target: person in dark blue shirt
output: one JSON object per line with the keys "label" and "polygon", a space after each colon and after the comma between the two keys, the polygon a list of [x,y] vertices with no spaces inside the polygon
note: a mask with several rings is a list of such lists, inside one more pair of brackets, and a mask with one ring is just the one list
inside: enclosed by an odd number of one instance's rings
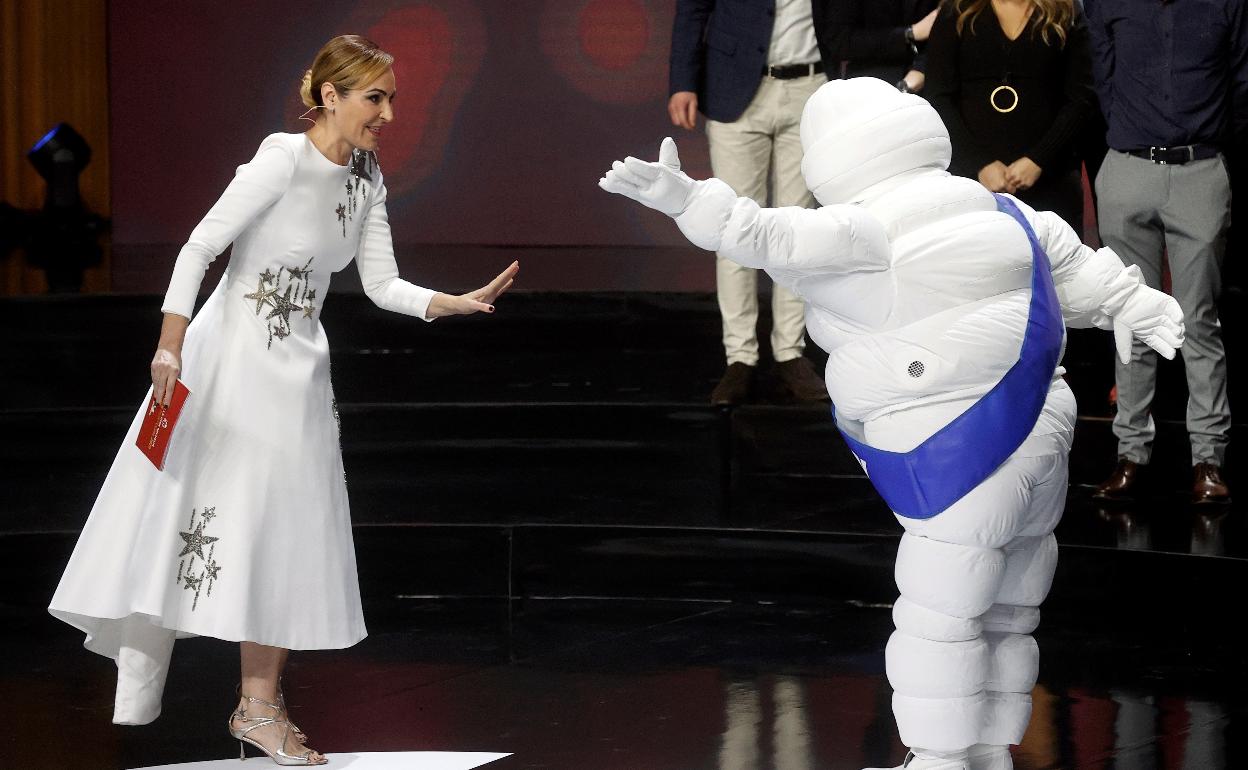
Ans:
{"label": "person in dark blue shirt", "polygon": [[[1224,151],[1243,146],[1248,135],[1248,0],[1085,0],[1098,96],[1107,124],[1108,153],[1096,179],[1101,238],[1129,264],[1137,265],[1149,286],[1161,287],[1163,253],[1168,262],[1174,295],[1184,310],[1187,340],[1182,350],[1189,392],[1187,419],[1195,476],[1192,493],[1194,503],[1227,502],[1230,492],[1221,475],[1232,419],[1227,398],[1225,354],[1217,308],[1222,283],[1221,270],[1230,220],[1230,186]],[[1117,364],[1118,412],[1114,421],[1120,462],[1094,495],[1101,499],[1130,498],[1151,455],[1155,427],[1150,412],[1156,377],[1157,355],[1137,343],[1128,364]]]}

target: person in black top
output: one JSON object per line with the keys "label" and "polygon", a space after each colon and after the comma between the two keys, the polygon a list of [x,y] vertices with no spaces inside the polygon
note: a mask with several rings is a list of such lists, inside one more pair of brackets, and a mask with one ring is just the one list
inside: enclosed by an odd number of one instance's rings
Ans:
{"label": "person in black top", "polygon": [[924,86],[924,49],[935,19],[939,0],[830,0],[823,9],[816,8],[814,21],[819,32],[820,49],[825,62],[842,64],[841,75],[846,78],[868,76],[879,78],[896,85],[905,92],[919,92]]}
{"label": "person in black top", "polygon": [[[1108,152],[1096,180],[1101,238],[1130,265],[1138,266],[1148,286],[1161,287],[1163,253],[1169,268],[1173,294],[1184,311],[1187,338],[1182,352],[1189,394],[1187,420],[1194,474],[1192,502],[1229,502],[1231,492],[1221,475],[1232,422],[1228,398],[1226,361],[1217,306],[1222,284],[1221,271],[1231,217],[1229,180],[1223,152],[1233,147],[1242,154],[1248,134],[1248,0],[1200,0],[1143,3],[1138,0],[1085,0],[1098,96],[1108,125]],[[1094,494],[1099,498],[1131,498],[1151,456],[1155,429],[1151,411],[1158,363],[1154,355],[1134,347],[1129,364],[1117,364],[1118,410],[1114,420],[1119,459],[1116,469]]]}
{"label": "person in black top", "polygon": [[926,95],[948,127],[954,152],[950,172],[978,180],[992,191],[1015,194],[1034,208],[1056,212],[1077,231],[1082,231],[1082,188],[1078,148],[1094,103],[1087,28],[1072,0],[953,0],[940,8],[928,45]]}

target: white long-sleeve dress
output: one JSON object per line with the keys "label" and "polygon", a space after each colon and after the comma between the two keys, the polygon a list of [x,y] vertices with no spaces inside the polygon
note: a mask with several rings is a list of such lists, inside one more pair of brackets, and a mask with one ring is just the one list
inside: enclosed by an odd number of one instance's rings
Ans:
{"label": "white long-sleeve dress", "polygon": [[138,411],[101,490],[49,608],[56,617],[86,632],[86,648],[119,661],[117,722],[143,723],[156,717],[173,636],[201,635],[295,649],[346,648],[365,637],[326,337],[320,321],[331,277],[355,257],[367,295],[384,308],[424,318],[433,292],[398,279],[385,203],[386,193],[375,155],[357,150],[346,167],[331,162],[302,134],[273,134],[264,140],[254,158],[242,167],[179,254],[162,311],[190,317],[207,265],[233,242],[232,256],[223,277],[186,332],[181,377],[191,392],[174,433],[162,473],[134,445],[151,391]]}

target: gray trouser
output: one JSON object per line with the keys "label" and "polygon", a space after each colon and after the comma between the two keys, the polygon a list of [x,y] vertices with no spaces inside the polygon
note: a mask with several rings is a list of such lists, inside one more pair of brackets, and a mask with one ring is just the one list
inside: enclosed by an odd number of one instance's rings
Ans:
{"label": "gray trouser", "polygon": [[[814,200],[801,173],[802,152],[799,133],[801,113],[809,96],[828,80],[823,74],[787,80],[765,78],[743,116],[730,123],[708,120],[706,126],[713,174],[739,194],[765,206],[770,178],[773,206],[814,206]],[[758,315],[757,272],[719,256],[717,260],[717,293],[723,324],[723,340],[727,361],[756,365],[760,355],[756,331]],[[771,342],[774,360],[783,362],[801,357],[805,347],[804,302],[786,288],[775,285],[772,294],[773,329]]]}
{"label": "gray trouser", "polygon": [[[1168,166],[1110,150],[1096,178],[1101,239],[1129,265],[1138,265],[1148,286],[1160,289],[1163,251],[1168,259],[1173,295],[1183,310],[1186,335],[1181,349],[1189,393],[1186,421],[1192,448],[1192,462],[1223,464],[1231,423],[1226,384],[1226,364],[1217,304],[1221,289],[1221,270],[1230,218],[1230,192],[1228,172],[1221,157]],[[1157,354],[1138,340],[1134,344],[1129,365],[1117,364],[1118,411],[1113,425],[1121,457],[1143,464],[1150,460],[1155,429],[1150,409],[1155,390]]]}

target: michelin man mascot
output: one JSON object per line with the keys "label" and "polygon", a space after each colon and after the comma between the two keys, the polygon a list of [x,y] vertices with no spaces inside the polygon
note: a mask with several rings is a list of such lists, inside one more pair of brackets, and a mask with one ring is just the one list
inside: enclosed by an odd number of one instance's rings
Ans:
{"label": "michelin man mascot", "polygon": [[1113,328],[1120,357],[1134,335],[1170,359],[1183,341],[1182,313],[1173,298],[1151,289],[1109,249],[1092,250],[1059,218],[946,172],[952,151],[946,128],[926,101],[873,78],[831,81],[810,97],[801,119],[802,173],[822,208],[761,208],[716,178],[697,182],[681,172],[675,143],[664,139],[657,162],[617,161],[598,184],[669,215],[694,244],[772,276],[804,299],[810,336],[830,354],[825,375],[839,430],[904,528],[894,571],[900,594],[892,612],[896,628],[886,647],[886,665],[900,737],[911,750],[902,767],[912,770],[1001,770],[1013,767],[1008,747],[1021,741],[1029,720],[1039,656],[1033,633],[1057,563],[1054,531],[1064,508],[1076,404],[1058,366],[1068,325]]}

